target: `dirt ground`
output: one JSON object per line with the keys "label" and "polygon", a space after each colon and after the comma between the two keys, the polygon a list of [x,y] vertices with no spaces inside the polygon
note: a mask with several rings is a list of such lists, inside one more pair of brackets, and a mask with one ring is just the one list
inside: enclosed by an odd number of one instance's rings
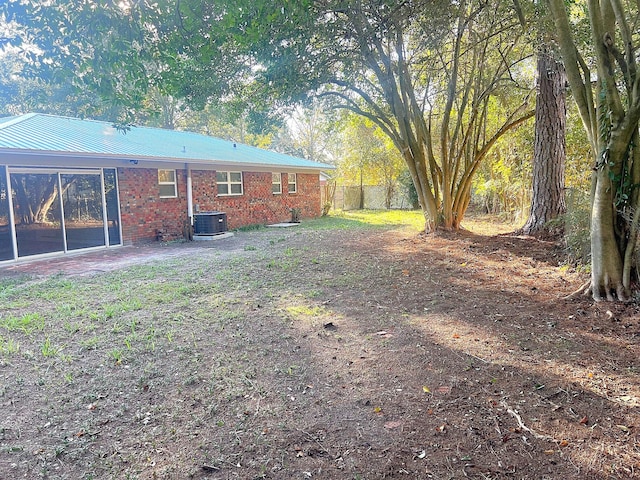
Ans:
{"label": "dirt ground", "polygon": [[[634,478],[640,476],[640,361],[638,304],[597,304],[585,298],[563,299],[583,283],[587,275],[562,266],[563,254],[555,243],[510,235],[423,235],[401,228],[308,229],[304,228],[239,232],[235,237],[210,244],[180,244],[161,247],[143,264],[91,270],[88,274],[66,273],[61,263],[55,275],[29,276],[23,271],[0,269],[0,337],[4,344],[0,361],[0,478],[61,479],[461,479],[577,479]],[[20,329],[8,320],[36,313],[45,320],[42,328]],[[58,346],[57,354],[46,355],[46,344]],[[21,345],[13,354],[9,345]]]}

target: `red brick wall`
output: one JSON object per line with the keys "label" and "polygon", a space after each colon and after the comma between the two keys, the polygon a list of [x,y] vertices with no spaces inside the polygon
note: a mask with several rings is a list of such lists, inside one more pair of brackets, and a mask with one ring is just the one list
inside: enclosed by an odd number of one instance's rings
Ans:
{"label": "red brick wall", "polygon": [[291,195],[287,191],[287,174],[282,174],[282,184],[283,194],[272,194],[272,173],[243,172],[243,195],[235,196],[217,196],[217,188],[211,188],[215,183],[215,172],[193,171],[192,178],[194,205],[199,205],[200,211],[221,211],[227,214],[228,229],[232,229],[248,225],[265,224],[289,221],[291,217],[291,208],[301,208],[301,218],[314,218],[321,214],[320,199],[319,174],[297,174],[297,193]]}
{"label": "red brick wall", "polygon": [[[291,220],[291,208],[300,208],[302,219],[317,217],[321,214],[319,174],[297,174],[297,193],[291,195],[287,191],[287,174],[282,175],[282,194],[272,194],[272,173],[243,172],[243,196],[217,196],[216,176],[214,171],[194,171],[192,173],[193,205],[198,205],[200,211],[221,211],[227,214],[228,229],[233,229],[247,225],[277,223]],[[184,224],[187,214],[186,185],[186,170],[177,170],[178,198],[159,198],[159,190],[156,169],[127,168],[118,170],[123,238],[125,244],[137,243],[158,239],[158,232],[162,232],[164,239],[173,239],[182,237]]]}
{"label": "red brick wall", "polygon": [[186,179],[185,170],[176,170],[178,198],[159,198],[158,176],[157,169],[129,168],[118,168],[119,193],[123,236],[123,244],[139,243],[157,240],[160,232],[165,240],[183,237],[183,225],[187,216]]}

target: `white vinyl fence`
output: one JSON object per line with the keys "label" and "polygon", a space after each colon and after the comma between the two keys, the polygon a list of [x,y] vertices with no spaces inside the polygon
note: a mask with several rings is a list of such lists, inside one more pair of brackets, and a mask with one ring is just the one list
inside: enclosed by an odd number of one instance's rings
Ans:
{"label": "white vinyl fence", "polygon": [[[385,208],[385,187],[368,185],[361,188],[360,186],[342,186],[338,185],[335,189],[335,193],[332,203],[332,209],[353,210],[360,208],[362,194],[364,196],[363,209],[381,210]],[[391,199],[391,209],[412,209],[411,203],[404,193],[397,188]],[[326,202],[323,197],[323,204]]]}

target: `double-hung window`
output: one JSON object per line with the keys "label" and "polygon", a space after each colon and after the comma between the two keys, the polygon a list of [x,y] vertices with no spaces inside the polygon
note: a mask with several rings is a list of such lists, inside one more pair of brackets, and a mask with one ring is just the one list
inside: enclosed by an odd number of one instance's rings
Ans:
{"label": "double-hung window", "polygon": [[288,173],[287,178],[288,176],[288,193],[296,193],[297,191],[297,177],[296,173]]}
{"label": "double-hung window", "polygon": [[218,195],[242,195],[243,191],[242,172],[235,172],[217,171],[216,176],[218,191]]}
{"label": "double-hung window", "polygon": [[282,174],[280,173],[272,173],[272,193],[275,194],[281,194],[282,192]]}
{"label": "double-hung window", "polygon": [[176,170],[165,170],[159,169],[158,172],[159,198],[177,198],[177,191]]}

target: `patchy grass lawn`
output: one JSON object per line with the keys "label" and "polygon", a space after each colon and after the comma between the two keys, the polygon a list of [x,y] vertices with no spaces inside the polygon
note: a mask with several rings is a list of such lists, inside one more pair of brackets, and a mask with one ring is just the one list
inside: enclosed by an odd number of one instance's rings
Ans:
{"label": "patchy grass lawn", "polygon": [[474,218],[464,224],[471,232],[433,236],[420,233],[424,223],[420,212],[345,212],[290,228],[245,231],[226,241],[159,246],[153,256],[126,267],[88,274],[6,275],[0,274],[0,478],[95,479],[230,479],[527,478],[629,478],[640,468],[638,441],[640,395],[637,305],[592,304],[589,300],[562,300],[583,281],[581,275],[559,265],[563,258],[554,244],[519,237],[486,235],[509,230]]}

